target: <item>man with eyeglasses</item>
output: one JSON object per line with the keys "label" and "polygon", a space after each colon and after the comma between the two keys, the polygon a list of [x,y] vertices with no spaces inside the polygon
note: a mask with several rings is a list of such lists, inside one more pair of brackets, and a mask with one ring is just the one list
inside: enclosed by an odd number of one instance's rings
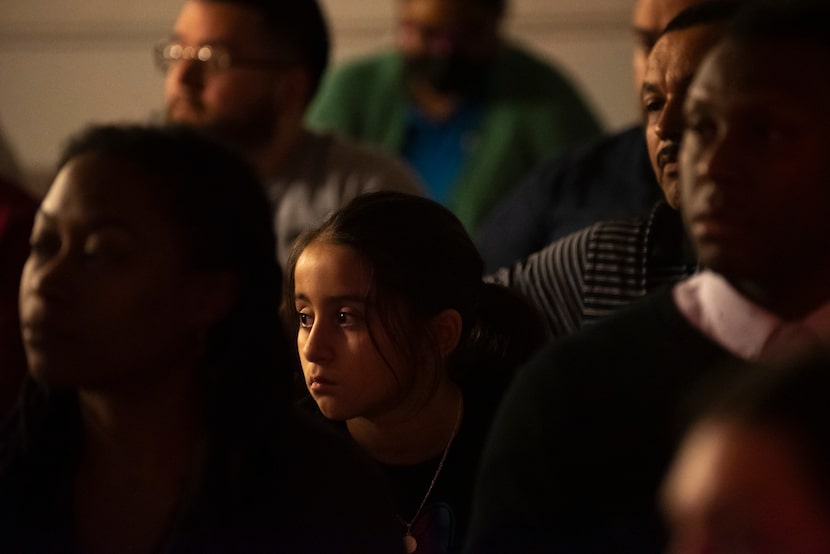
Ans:
{"label": "man with eyeglasses", "polygon": [[362,192],[386,189],[421,194],[423,189],[414,174],[404,163],[381,151],[326,134],[310,132],[303,127],[304,113],[317,88],[328,61],[330,44],[327,24],[316,0],[293,0],[289,2],[269,2],[265,0],[185,0],[170,37],[155,46],[156,63],[165,73],[166,116],[169,122],[190,124],[211,130],[243,151],[262,173],[273,208],[280,264],[284,265],[294,240],[302,231],[319,223],[328,215]]}

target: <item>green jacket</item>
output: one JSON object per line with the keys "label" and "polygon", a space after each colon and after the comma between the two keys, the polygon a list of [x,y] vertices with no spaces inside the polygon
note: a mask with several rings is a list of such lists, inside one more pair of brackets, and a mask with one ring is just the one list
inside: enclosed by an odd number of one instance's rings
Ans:
{"label": "green jacket", "polygon": [[[480,128],[471,152],[452,191],[448,206],[472,233],[491,208],[536,164],[570,144],[597,134],[600,130],[598,122],[573,85],[551,66],[514,46],[505,45],[496,62]],[[404,139],[406,114],[410,105],[405,84],[402,56],[390,51],[360,59],[328,72],[307,114],[307,121],[310,127],[331,130],[361,140],[379,144],[399,154]]]}

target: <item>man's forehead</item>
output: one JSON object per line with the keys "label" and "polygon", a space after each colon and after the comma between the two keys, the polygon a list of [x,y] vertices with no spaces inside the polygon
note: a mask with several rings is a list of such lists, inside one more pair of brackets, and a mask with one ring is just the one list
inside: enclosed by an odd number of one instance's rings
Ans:
{"label": "man's forehead", "polygon": [[656,79],[670,74],[674,79],[681,79],[685,82],[684,89],[691,81],[692,75],[697,71],[706,55],[720,36],[720,26],[712,24],[703,24],[684,29],[676,30],[661,36],[648,58],[647,73],[648,79]]}
{"label": "man's forehead", "polygon": [[671,20],[675,16],[688,7],[704,2],[706,0],[636,0],[633,12],[632,25],[637,32],[652,33],[660,33]]}
{"label": "man's forehead", "polygon": [[830,76],[825,72],[817,72],[813,61],[815,55],[798,56],[799,49],[791,51],[770,45],[751,44],[736,46],[727,42],[721,44],[704,60],[689,90],[689,107],[704,106],[708,109],[736,113],[767,113],[788,114],[794,120],[803,118],[803,114],[809,113],[817,125],[821,118],[825,122],[830,115]]}
{"label": "man's forehead", "polygon": [[259,13],[252,9],[242,5],[219,1],[205,0],[187,0],[183,5],[174,24],[174,34],[182,38],[190,38],[203,42],[217,42],[228,44],[258,40],[266,40],[266,28]]}
{"label": "man's forehead", "polygon": [[699,77],[696,81],[699,87],[710,88],[716,85],[728,86],[733,89],[768,91],[776,90],[787,91],[800,95],[806,95],[815,90],[827,91],[830,87],[830,54],[811,48],[809,44],[801,41],[755,41],[744,43],[738,43],[728,40],[718,45],[706,58],[699,72]]}
{"label": "man's forehead", "polygon": [[729,75],[737,60],[733,59],[736,55],[729,46],[722,43],[715,46],[702,61],[689,88],[688,95],[689,102],[702,102],[707,103],[724,100],[724,89],[729,88],[734,90],[734,82]]}

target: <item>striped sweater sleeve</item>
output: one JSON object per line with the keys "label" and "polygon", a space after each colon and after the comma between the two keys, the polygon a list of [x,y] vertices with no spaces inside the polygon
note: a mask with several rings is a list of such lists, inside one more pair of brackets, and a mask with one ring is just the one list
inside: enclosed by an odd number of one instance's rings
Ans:
{"label": "striped sweater sleeve", "polygon": [[511,267],[501,268],[484,279],[501,284],[522,294],[539,309],[548,326],[548,334],[553,338],[573,333],[583,325],[585,274],[589,247],[597,228],[595,224],[552,243],[543,249],[518,262]]}

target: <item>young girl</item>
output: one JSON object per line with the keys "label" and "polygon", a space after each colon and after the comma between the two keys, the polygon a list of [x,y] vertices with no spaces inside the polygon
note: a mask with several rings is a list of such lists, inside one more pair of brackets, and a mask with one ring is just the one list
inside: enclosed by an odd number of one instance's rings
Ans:
{"label": "young girl", "polygon": [[333,421],[384,468],[392,484],[401,532],[408,552],[458,552],[463,542],[477,462],[493,413],[515,367],[542,343],[544,335],[536,313],[506,289],[481,282],[483,262],[460,222],[449,211],[433,201],[397,193],[383,192],[360,196],[318,228],[300,237],[289,260],[286,294],[287,309],[295,324],[305,383],[319,413]]}
{"label": "young girl", "polygon": [[37,214],[21,283],[20,316],[30,374],[21,406],[0,439],[0,552],[152,553],[157,552],[394,552],[400,546],[394,519],[379,510],[385,500],[369,467],[336,436],[323,434],[292,418],[290,391],[294,363],[278,317],[281,284],[267,202],[252,170],[221,146],[186,129],[99,126],[79,136],[66,148],[55,180]]}

